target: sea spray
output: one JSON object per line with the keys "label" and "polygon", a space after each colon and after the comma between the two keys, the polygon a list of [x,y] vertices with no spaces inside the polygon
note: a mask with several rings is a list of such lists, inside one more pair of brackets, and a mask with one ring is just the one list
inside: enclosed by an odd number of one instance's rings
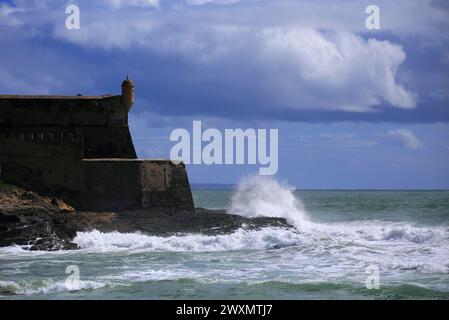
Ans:
{"label": "sea spray", "polygon": [[260,217],[260,216],[285,218],[290,224],[301,230],[305,230],[309,229],[311,224],[305,211],[303,203],[299,199],[295,198],[294,192],[294,188],[284,183],[279,182],[273,178],[268,176],[249,176],[240,181],[232,198],[231,204],[230,213],[248,217]]}
{"label": "sea spray", "polygon": [[284,218],[310,239],[322,239],[326,238],[344,242],[349,241],[361,244],[365,242],[380,241],[405,241],[417,243],[431,243],[437,241],[444,241],[449,239],[449,229],[442,227],[434,227],[430,228],[414,226],[408,223],[398,223],[383,221],[366,221],[335,223],[321,223],[313,222],[309,217],[302,202],[294,193],[295,189],[287,184],[279,182],[272,177],[264,176],[249,176],[240,181],[232,197],[230,213],[248,217],[280,217]]}

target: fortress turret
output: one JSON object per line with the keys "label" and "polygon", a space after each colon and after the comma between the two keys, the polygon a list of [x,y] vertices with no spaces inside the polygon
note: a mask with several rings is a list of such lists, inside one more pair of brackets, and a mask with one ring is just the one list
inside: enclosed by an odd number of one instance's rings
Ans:
{"label": "fortress turret", "polygon": [[134,81],[129,79],[127,75],[126,81],[125,79],[122,83],[122,102],[128,112],[129,112],[131,107],[134,103]]}

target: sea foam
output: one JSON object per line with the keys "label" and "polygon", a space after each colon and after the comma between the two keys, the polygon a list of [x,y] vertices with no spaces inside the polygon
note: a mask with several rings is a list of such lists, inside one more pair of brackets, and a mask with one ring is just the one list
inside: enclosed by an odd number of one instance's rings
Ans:
{"label": "sea foam", "polygon": [[341,223],[319,223],[311,221],[301,200],[295,197],[294,188],[284,183],[280,183],[272,177],[264,176],[250,176],[241,180],[232,198],[232,204],[228,212],[247,217],[280,217],[284,218],[299,231],[310,238],[319,237],[329,237],[338,240],[357,241],[407,241],[417,243],[429,243],[435,241],[449,240],[449,229],[441,227],[417,227],[407,223],[397,223],[381,221],[364,221]]}
{"label": "sea foam", "polygon": [[4,294],[31,295],[37,295],[53,293],[86,290],[92,290],[102,288],[108,285],[108,283],[88,280],[80,280],[76,285],[72,285],[64,281],[55,281],[47,280],[45,281],[36,281],[32,282],[20,281],[0,281],[0,294]]}
{"label": "sea foam", "polygon": [[103,233],[96,230],[89,232],[78,232],[74,241],[83,249],[91,250],[114,251],[126,250],[149,251],[195,251],[199,252],[210,251],[258,250],[269,249],[298,245],[305,240],[303,236],[296,232],[280,228],[265,228],[260,230],[250,230],[240,229],[231,234],[211,236],[196,234],[190,234],[166,237],[150,236],[144,234],[134,233],[123,233],[115,232]]}

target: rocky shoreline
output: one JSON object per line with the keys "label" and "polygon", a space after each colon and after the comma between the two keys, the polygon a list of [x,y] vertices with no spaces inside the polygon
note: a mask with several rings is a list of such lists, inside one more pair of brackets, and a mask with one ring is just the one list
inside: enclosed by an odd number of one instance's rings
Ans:
{"label": "rocky shoreline", "polygon": [[8,186],[0,189],[0,247],[18,245],[30,250],[43,250],[50,251],[79,249],[79,247],[73,240],[77,232],[90,231],[95,229],[104,232],[118,231],[123,233],[134,232],[141,232],[149,235],[166,236],[183,233],[195,233],[213,235],[231,233],[240,228],[251,229],[259,229],[264,227],[273,226],[291,228],[284,218],[270,218],[266,217],[250,218],[229,214],[224,210],[211,210],[200,208],[192,210],[140,210],[117,212],[79,212],[61,200],[45,196],[13,186]]}

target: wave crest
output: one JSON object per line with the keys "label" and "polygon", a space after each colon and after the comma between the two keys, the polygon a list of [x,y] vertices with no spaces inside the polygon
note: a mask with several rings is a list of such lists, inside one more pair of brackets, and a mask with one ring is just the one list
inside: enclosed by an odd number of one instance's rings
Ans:
{"label": "wave crest", "polygon": [[0,281],[0,294],[35,295],[54,293],[61,292],[67,292],[85,290],[92,290],[102,288],[108,285],[106,283],[88,280],[79,280],[77,284],[74,285],[65,281],[59,281],[55,282],[50,280],[45,280],[47,281],[34,282],[18,281],[20,282],[10,281]]}
{"label": "wave crest", "polygon": [[231,207],[228,211],[231,213],[246,217],[262,217],[260,216],[285,218],[287,222],[299,229],[306,229],[310,226],[310,222],[306,214],[303,203],[293,195],[294,188],[284,183],[280,183],[272,177],[266,176],[250,176],[240,181],[232,198]]}

